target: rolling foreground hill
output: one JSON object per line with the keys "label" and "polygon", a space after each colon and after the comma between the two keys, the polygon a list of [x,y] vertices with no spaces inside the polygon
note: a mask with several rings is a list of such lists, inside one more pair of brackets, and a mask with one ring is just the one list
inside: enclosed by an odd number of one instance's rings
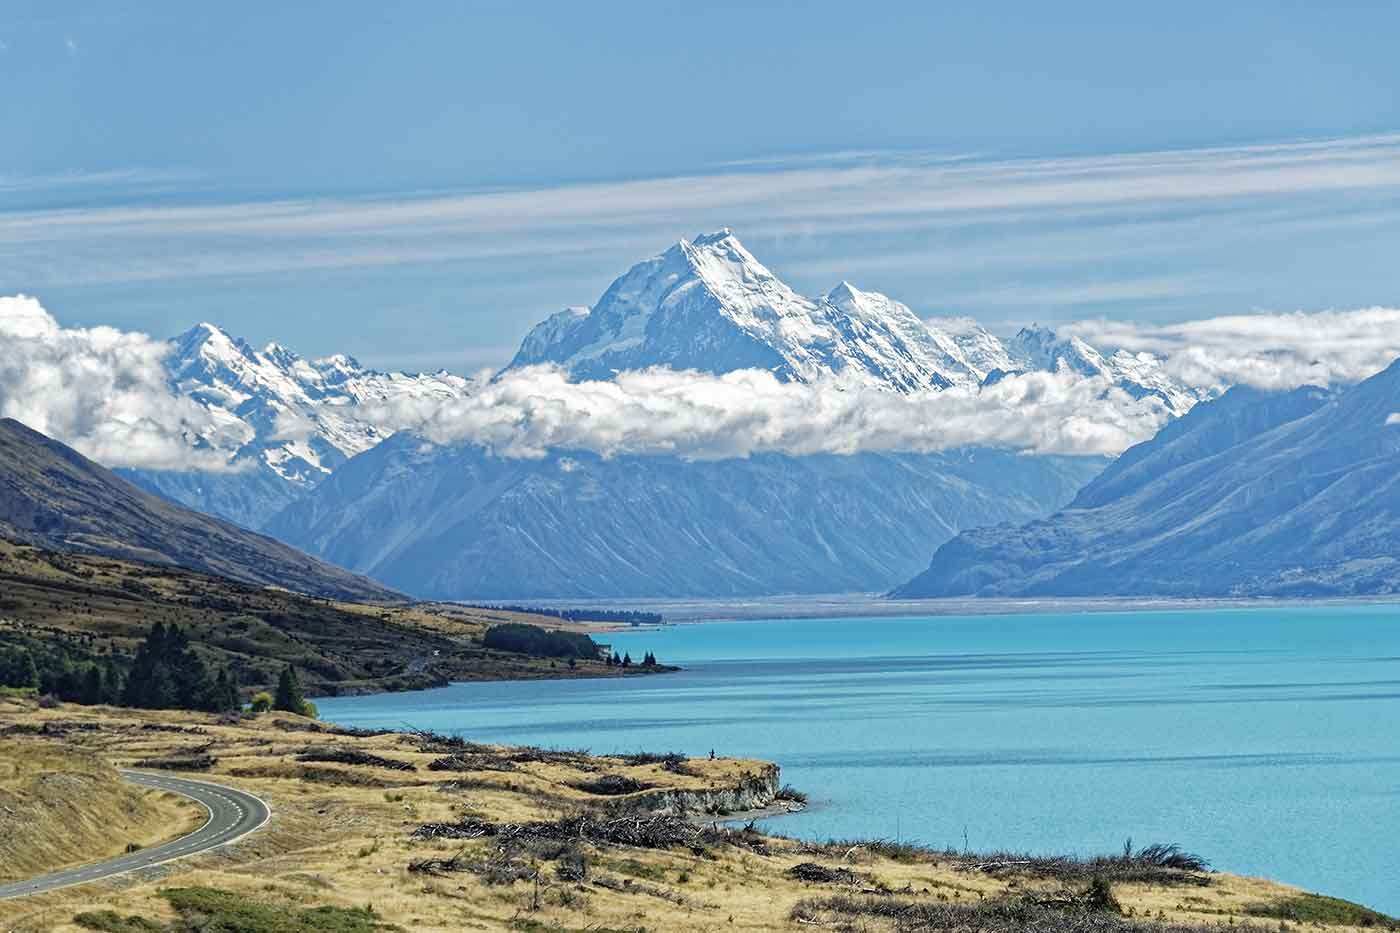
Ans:
{"label": "rolling foreground hill", "polygon": [[1148,595],[1214,596],[1237,595],[1352,595],[1400,592],[1400,366],[1399,361],[1372,378],[1334,394],[1310,387],[1278,395],[1238,388],[1215,401],[1201,404],[1148,442],[1130,450],[1078,495],[1065,511],[1020,527],[983,528],[963,533],[939,548],[926,571],[895,592],[897,596]]}
{"label": "rolling foreground hill", "polygon": [[0,420],[0,537],[56,550],[92,554],[188,568],[255,585],[275,586],[313,595],[373,602],[402,599],[400,595],[370,580],[306,555],[280,542],[190,510],[143,491],[63,445],[11,419]]}
{"label": "rolling foreground hill", "polygon": [[270,524],[269,533],[423,598],[460,599],[535,597],[726,595],[883,590],[916,573],[931,545],[971,526],[1040,516],[1067,500],[1105,465],[1100,458],[1028,457],[1002,451],[972,450],[927,455],[781,456],[689,463],[668,456],[602,458],[591,453],[556,452],[541,460],[501,459],[470,445],[435,447],[405,433],[354,459]]}
{"label": "rolling foreground hill", "polygon": [[229,668],[244,695],[259,689],[271,689],[286,664],[295,664],[302,683],[312,695],[392,691],[445,685],[450,681],[617,676],[649,673],[643,666],[624,669],[585,659],[566,667],[550,659],[485,647],[484,635],[491,626],[511,622],[558,629],[558,619],[528,613],[460,607],[443,610],[422,605],[390,606],[321,599],[177,568],[81,554],[63,553],[0,539],[0,658],[10,649],[27,649],[40,655],[63,657],[76,664],[115,661],[124,670],[155,622],[181,626],[199,655],[215,668]]}

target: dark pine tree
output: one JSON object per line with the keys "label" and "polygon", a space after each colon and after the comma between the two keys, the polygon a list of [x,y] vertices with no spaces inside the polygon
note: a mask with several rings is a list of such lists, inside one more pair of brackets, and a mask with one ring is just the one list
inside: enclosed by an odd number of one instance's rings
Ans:
{"label": "dark pine tree", "polygon": [[22,648],[15,651],[8,651],[0,656],[0,685],[19,688],[36,688],[40,686],[39,672],[32,655],[28,650]]}
{"label": "dark pine tree", "polygon": [[289,664],[283,671],[280,677],[274,699],[273,709],[300,714],[304,708],[305,700],[293,666]]}
{"label": "dark pine tree", "polygon": [[225,712],[238,709],[241,705],[241,700],[236,682],[226,667],[219,671],[211,692],[211,708],[217,712]]}
{"label": "dark pine tree", "polygon": [[102,668],[96,664],[89,664],[83,676],[83,684],[80,702],[87,705],[94,705],[102,703],[105,697]]}
{"label": "dark pine tree", "polygon": [[115,665],[109,664],[103,667],[102,675],[103,681],[103,703],[110,705],[117,705],[122,702],[123,688],[123,683],[119,669]]}

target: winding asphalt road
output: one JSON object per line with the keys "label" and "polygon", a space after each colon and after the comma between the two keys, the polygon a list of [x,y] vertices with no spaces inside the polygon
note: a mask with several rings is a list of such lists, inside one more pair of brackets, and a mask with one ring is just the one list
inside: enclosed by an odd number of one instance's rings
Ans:
{"label": "winding asphalt road", "polygon": [[14,883],[0,885],[0,901],[108,878],[208,851],[233,842],[260,828],[270,819],[270,808],[257,797],[224,785],[169,776],[123,770],[124,779],[138,785],[173,792],[195,800],[209,811],[209,819],[200,829],[159,846]]}

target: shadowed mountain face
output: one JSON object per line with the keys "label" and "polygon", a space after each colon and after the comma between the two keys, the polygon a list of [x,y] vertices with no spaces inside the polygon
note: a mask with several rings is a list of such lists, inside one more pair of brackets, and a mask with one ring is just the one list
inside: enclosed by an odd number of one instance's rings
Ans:
{"label": "shadowed mountain face", "polygon": [[1130,450],[1094,481],[1063,512],[1021,527],[983,528],[961,534],[938,549],[928,570],[895,592],[905,597],[971,595],[1308,595],[1393,593],[1400,590],[1400,423],[1400,366],[1399,362],[1369,380],[1334,394],[1311,387],[1274,395],[1239,388],[1197,407],[1144,444]]}
{"label": "shadowed mountain face", "polygon": [[58,550],[87,553],[185,567],[257,585],[274,585],[313,595],[369,601],[396,599],[398,595],[374,582],[311,557],[281,543],[184,508],[143,491],[67,447],[10,419],[0,420],[0,537]]}
{"label": "shadowed mountain face", "polygon": [[741,595],[884,590],[918,570],[930,548],[965,527],[1039,515],[1065,501],[1104,465],[1099,458],[1028,457],[1000,451],[974,450],[932,455],[758,456],[746,459],[688,463],[667,456],[602,458],[589,453],[559,452],[540,460],[500,459],[472,446],[436,447],[402,434],[353,459],[271,523],[270,532],[309,551],[422,597],[449,599]]}

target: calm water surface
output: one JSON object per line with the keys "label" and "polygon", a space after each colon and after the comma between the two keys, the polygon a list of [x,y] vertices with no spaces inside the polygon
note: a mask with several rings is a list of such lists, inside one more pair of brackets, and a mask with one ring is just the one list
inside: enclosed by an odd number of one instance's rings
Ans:
{"label": "calm water surface", "polygon": [[884,837],[963,847],[964,831],[972,848],[1094,853],[1119,849],[1123,840],[1179,842],[1225,870],[1269,876],[1400,913],[1400,608],[1394,605],[921,618],[861,618],[691,624],[611,637],[637,659],[648,650],[687,669],[679,674],[634,679],[465,684],[419,693],[317,700],[324,717],[341,723],[377,727],[422,727],[486,740],[611,752],[645,750],[754,756],[779,762],[786,780],[812,794],[811,810],[770,822],[772,831],[807,837]]}

